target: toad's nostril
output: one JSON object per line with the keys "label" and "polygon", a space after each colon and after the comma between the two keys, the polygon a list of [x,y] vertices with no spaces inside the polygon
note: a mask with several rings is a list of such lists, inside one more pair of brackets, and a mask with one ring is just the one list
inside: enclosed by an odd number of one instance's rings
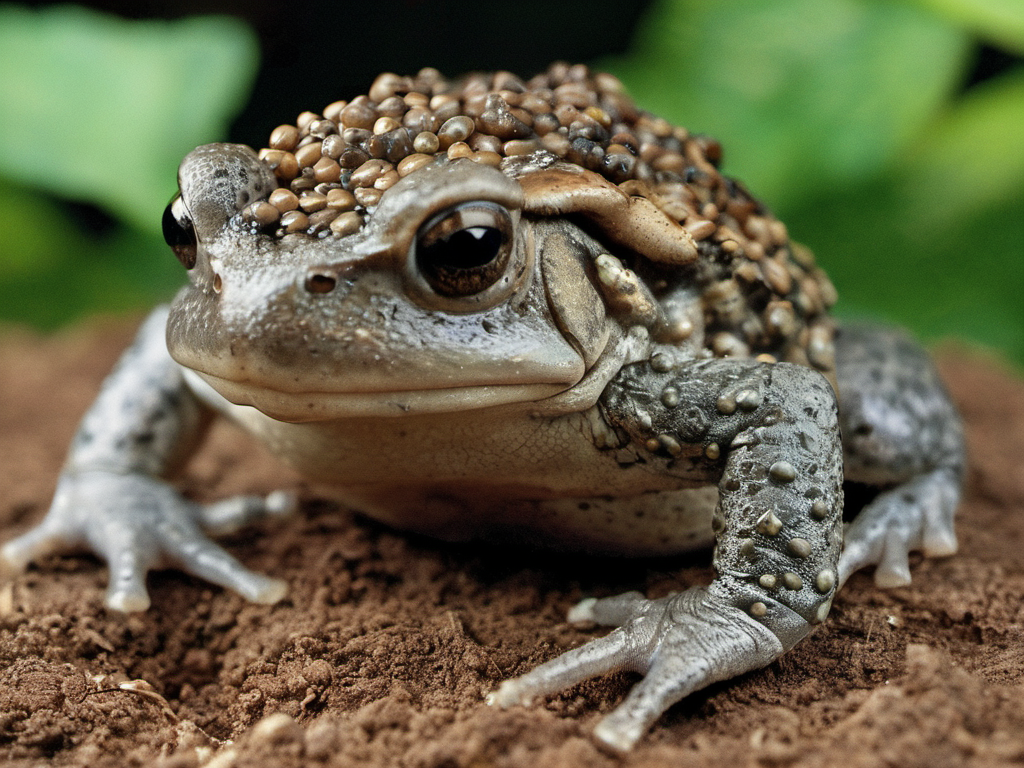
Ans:
{"label": "toad's nostril", "polygon": [[307,292],[315,294],[322,294],[331,292],[336,287],[337,281],[336,277],[319,272],[312,272],[306,278],[304,286]]}

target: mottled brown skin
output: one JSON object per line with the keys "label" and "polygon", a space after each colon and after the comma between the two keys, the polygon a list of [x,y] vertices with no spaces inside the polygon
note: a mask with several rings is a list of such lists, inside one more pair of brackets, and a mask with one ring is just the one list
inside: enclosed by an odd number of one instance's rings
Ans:
{"label": "mottled brown skin", "polygon": [[[303,112],[297,126],[278,127],[269,148],[261,151],[283,189],[326,197],[333,190],[360,190],[387,173],[367,173],[373,165],[400,166],[424,132],[440,139],[434,157],[462,156],[499,167],[520,180],[538,215],[575,214],[594,219],[602,234],[631,249],[626,264],[639,273],[658,299],[670,294],[680,283],[700,289],[704,306],[703,346],[717,357],[753,357],[811,365],[834,381],[833,323],[826,311],[836,301],[833,287],[808,250],[790,241],[785,226],[739,182],[719,173],[722,151],[717,141],[681,129],[636,107],[613,75],[592,73],[584,67],[555,64],[545,73],[524,82],[510,73],[478,74],[450,82],[428,68],[411,78],[386,73],[377,78],[368,96],[331,104],[321,116]],[[670,316],[658,336],[672,342],[695,330]],[[635,221],[644,203],[651,204],[665,219],[648,221],[616,236],[616,229]],[[316,162],[333,158],[339,173],[335,181],[317,182]],[[329,236],[331,220],[324,217],[325,208],[312,215],[322,217],[303,231],[312,237]],[[633,211],[619,216],[609,191],[616,185]],[[389,115],[396,125],[382,134],[366,128]],[[461,120],[474,128],[467,136],[444,129]],[[280,238],[288,232],[275,221],[262,226]],[[371,207],[351,201],[350,210],[363,216]],[[585,174],[558,172],[567,165],[589,172]],[[665,266],[685,264],[685,270]]]}

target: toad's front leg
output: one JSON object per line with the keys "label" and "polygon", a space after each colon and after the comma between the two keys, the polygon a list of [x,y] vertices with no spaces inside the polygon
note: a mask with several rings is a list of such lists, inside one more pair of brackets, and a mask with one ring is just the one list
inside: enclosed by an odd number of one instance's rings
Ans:
{"label": "toad's front leg", "polygon": [[649,462],[664,462],[666,472],[690,478],[718,479],[719,499],[713,522],[717,540],[713,564],[718,574],[711,585],[657,600],[647,600],[637,593],[581,602],[569,616],[619,627],[610,633],[503,684],[489,700],[504,707],[559,690],[593,676],[623,669],[645,675],[624,702],[596,726],[595,737],[617,750],[627,750],[670,705],[704,686],[770,664],[827,616],[835,588],[842,537],[842,456],[834,392],[824,376],[801,366],[728,360],[696,361],[670,367],[657,359],[626,368],[607,389],[601,403],[608,421],[645,447]]}
{"label": "toad's front leg", "polygon": [[161,478],[171,473],[200,438],[209,414],[187,387],[178,364],[170,358],[164,339],[167,310],[163,307],[152,314],[105,383],[97,399],[83,419],[58,482],[51,508],[37,527],[0,547],[0,561],[21,568],[40,556],[56,550],[85,547],[105,558],[111,569],[106,601],[108,607],[126,611],[147,609],[150,603],[144,580],[149,569],[173,564],[202,578],[230,588],[257,602],[274,602],[285,593],[284,583],[250,571],[203,533],[229,531],[265,514],[285,515],[297,505],[294,493],[276,492],[267,497],[237,497],[206,505],[189,502]]}

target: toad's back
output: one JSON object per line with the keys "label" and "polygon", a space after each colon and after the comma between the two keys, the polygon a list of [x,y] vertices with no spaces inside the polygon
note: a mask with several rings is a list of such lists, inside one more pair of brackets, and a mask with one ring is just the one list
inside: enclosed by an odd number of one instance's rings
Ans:
{"label": "toad's back", "polygon": [[[567,181],[531,172],[559,161],[592,171],[630,196],[648,200],[671,221],[668,238],[678,239],[663,257],[633,241],[623,243],[640,257],[636,263],[656,297],[670,302],[681,276],[665,262],[688,261],[681,281],[702,293],[704,322],[698,327],[685,315],[672,317],[663,332],[666,341],[699,334],[701,345],[717,357],[753,356],[811,365],[831,376],[834,367],[833,326],[826,313],[835,300],[834,289],[807,249],[791,242],[785,226],[738,182],[718,172],[723,150],[715,140],[689,132],[636,107],[615,76],[559,63],[526,82],[508,72],[476,74],[450,82],[433,69],[423,69],[414,78],[385,73],[377,78],[366,95],[328,105],[322,115],[304,111],[295,124],[278,126],[260,157],[273,169],[279,189],[244,210],[243,215],[277,237],[292,233],[345,236],[359,230],[387,188],[440,157],[465,158],[503,169],[536,191],[535,211],[543,215],[573,213],[563,197],[599,187],[597,179]],[[679,255],[692,249],[700,255],[694,260]],[[614,229],[625,229],[623,222],[612,222]]]}

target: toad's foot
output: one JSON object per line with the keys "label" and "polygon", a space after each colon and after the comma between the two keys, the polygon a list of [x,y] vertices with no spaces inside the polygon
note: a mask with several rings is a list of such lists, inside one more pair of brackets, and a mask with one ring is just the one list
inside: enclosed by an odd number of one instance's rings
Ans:
{"label": "toad's foot", "polygon": [[203,528],[219,533],[235,529],[265,515],[284,516],[297,509],[297,498],[293,493],[276,492],[264,497],[245,496],[203,505],[186,500],[165,482],[142,475],[93,470],[63,474],[48,514],[38,526],[0,548],[0,559],[19,569],[46,553],[86,546],[109,562],[110,576],[105,605],[119,611],[142,611],[151,605],[145,582],[147,571],[171,563],[199,577],[231,589],[258,603],[274,603],[286,593],[286,583],[252,572],[204,534]]}
{"label": "toad's foot", "polygon": [[954,527],[954,515],[959,499],[959,478],[953,470],[941,469],[918,477],[892,489],[882,492],[858,514],[844,535],[844,546],[838,566],[839,584],[843,584],[852,573],[867,565],[876,564],[874,579],[877,586],[888,587],[904,586],[911,583],[908,555],[911,550],[922,550],[927,556],[946,556],[956,552],[957,542]]}
{"label": "toad's foot", "polygon": [[744,612],[716,596],[713,588],[693,588],[683,593],[651,601],[634,592],[610,598],[584,600],[569,612],[570,621],[588,620],[619,627],[607,635],[565,653],[522,676],[503,682],[487,703],[503,707],[528,703],[536,696],[553,693],[597,675],[623,670],[643,673],[643,679],[633,687],[626,699],[594,728],[595,738],[617,751],[626,752],[668,707],[695,691],[714,683],[767,665],[782,654],[785,649],[776,635]]}

